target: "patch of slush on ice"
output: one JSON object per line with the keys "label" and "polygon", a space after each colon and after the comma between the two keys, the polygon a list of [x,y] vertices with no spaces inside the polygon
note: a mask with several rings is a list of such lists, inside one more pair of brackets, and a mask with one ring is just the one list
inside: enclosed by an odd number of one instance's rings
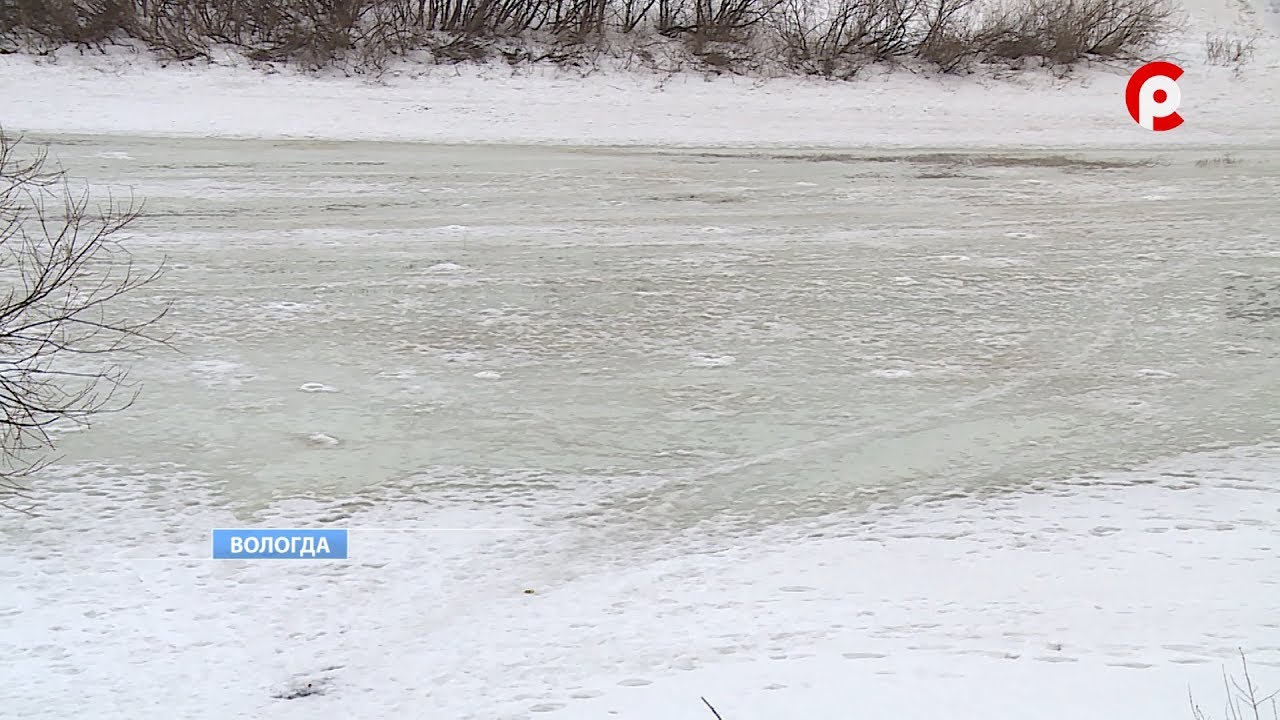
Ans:
{"label": "patch of slush on ice", "polygon": [[95,153],[94,152],[94,157],[105,159],[118,160],[133,160],[134,158],[129,153],[120,151],[100,151]]}
{"label": "patch of slush on ice", "polygon": [[218,359],[195,360],[189,363],[189,368],[198,377],[198,381],[203,385],[210,388],[231,387],[237,386],[256,378],[255,374],[243,364],[233,361]]}
{"label": "patch of slush on ice", "polygon": [[693,366],[706,368],[721,367],[726,367],[736,363],[736,357],[728,355],[716,355],[700,354],[693,357],[690,362]]}
{"label": "patch of slush on ice", "polygon": [[253,314],[260,327],[272,329],[273,333],[280,323],[289,323],[298,321],[301,316],[311,313],[320,307],[318,303],[306,303],[282,300],[264,302],[257,306]]}
{"label": "patch of slush on ice", "polygon": [[308,443],[314,446],[325,447],[339,446],[340,442],[337,438],[325,433],[319,432],[308,434],[307,439]]}
{"label": "patch of slush on ice", "polygon": [[312,308],[313,304],[290,301],[270,301],[262,305],[262,308],[269,311],[274,311],[284,313],[294,313]]}
{"label": "patch of slush on ice", "polygon": [[501,373],[489,370],[476,372],[473,377],[484,380],[497,380],[502,378]]}
{"label": "patch of slush on ice", "polygon": [[448,363],[471,363],[482,362],[486,360],[486,356],[482,353],[476,351],[464,350],[450,350],[439,353],[440,359]]}
{"label": "patch of slush on ice", "polygon": [[891,368],[885,369],[876,369],[869,371],[869,375],[885,378],[897,378],[910,377],[914,375],[914,371],[907,369]]}
{"label": "patch of slush on ice", "polygon": [[428,271],[445,273],[465,271],[467,268],[461,265],[451,262],[442,262],[431,265],[428,269]]}
{"label": "patch of slush on ice", "polygon": [[[689,250],[673,256],[661,256],[646,258],[640,261],[643,264],[661,267],[682,266],[695,266],[744,263],[751,262],[754,258],[749,254],[732,252]],[[705,231],[712,232],[711,228],[704,228]]]}
{"label": "patch of slush on ice", "polygon": [[336,393],[340,392],[337,388],[318,382],[308,382],[301,385],[298,389],[303,392],[310,393]]}
{"label": "patch of slush on ice", "polygon": [[[1032,260],[1026,258],[995,256],[975,259],[974,262],[975,266],[990,268],[1000,268],[1023,267],[1034,264]],[[1027,236],[1036,237],[1027,232]]]}

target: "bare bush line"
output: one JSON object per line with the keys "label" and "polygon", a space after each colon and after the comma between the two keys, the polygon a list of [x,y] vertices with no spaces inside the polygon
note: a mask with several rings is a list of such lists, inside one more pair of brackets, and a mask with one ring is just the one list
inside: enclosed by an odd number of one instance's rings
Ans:
{"label": "bare bush line", "polygon": [[[501,54],[511,63],[546,60],[569,63],[606,49],[608,39],[623,36],[677,39],[689,56],[730,70],[747,63],[779,60],[796,72],[833,77],[851,77],[868,64],[916,59],[950,72],[981,62],[1040,60],[1048,64],[1071,64],[1087,58],[1117,58],[1137,54],[1157,40],[1170,15],[1166,0],[837,0],[821,7],[812,0],[0,0],[0,52],[48,52],[66,45],[97,48],[125,40],[138,40],[165,56],[185,60],[207,57],[215,46],[232,46],[256,61],[291,62],[313,69],[339,64],[380,71],[390,59],[425,50],[435,62],[484,61]],[[536,40],[551,48],[543,54],[500,48]],[[1224,56],[1241,49],[1214,45],[1209,52]]]}
{"label": "bare bush line", "polygon": [[1205,50],[1206,60],[1209,64],[1240,67],[1248,63],[1253,58],[1255,41],[1251,38],[1247,39],[1233,36],[1208,34],[1205,40]]}

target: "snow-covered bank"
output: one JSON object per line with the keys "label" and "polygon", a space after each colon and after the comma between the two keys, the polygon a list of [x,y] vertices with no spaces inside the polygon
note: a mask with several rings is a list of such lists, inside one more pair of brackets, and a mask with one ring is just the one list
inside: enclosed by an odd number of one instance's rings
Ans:
{"label": "snow-covered bank", "polygon": [[607,69],[581,76],[552,68],[456,67],[401,65],[378,80],[282,70],[270,74],[229,59],[223,64],[159,65],[152,59],[132,54],[82,55],[65,49],[53,59],[13,55],[0,57],[0,125],[13,132],[422,141],[440,143],[523,143],[728,146],[921,147],[1028,147],[1087,148],[1251,145],[1280,137],[1280,116],[1274,109],[1280,94],[1280,46],[1272,34],[1258,38],[1255,58],[1242,69],[1208,66],[1204,62],[1201,33],[1164,57],[1183,63],[1183,125],[1174,132],[1151,133],[1137,126],[1125,112],[1123,86],[1138,63],[1078,68],[1062,79],[1040,70],[996,78],[988,72],[968,77],[878,71],[854,82],[678,74],[667,76]]}
{"label": "snow-covered bank", "polygon": [[[614,54],[595,59],[590,72],[543,65],[392,63],[382,75],[349,77],[333,70],[313,75],[290,67],[257,66],[225,48],[214,52],[213,62],[162,63],[134,46],[112,47],[105,53],[65,48],[48,56],[0,55],[0,128],[38,133],[524,144],[714,146],[1129,148],[1243,146],[1274,143],[1280,132],[1280,0],[1183,0],[1176,5],[1168,35],[1148,59],[1167,59],[1183,67],[1181,113],[1187,121],[1174,132],[1150,133],[1134,124],[1122,101],[1126,81],[1142,61],[1080,64],[1068,70],[997,70],[988,66],[971,75],[942,75],[919,68],[868,68],[853,82],[785,77],[713,76],[693,70],[662,74]],[[1249,49],[1241,66],[1220,66],[1209,61],[1210,38]]]}
{"label": "snow-covered bank", "polygon": [[[382,488],[332,501],[289,500],[251,518],[233,516],[208,480],[161,466],[123,477],[110,467],[62,468],[51,479],[47,518],[3,518],[0,610],[0,708],[27,720],[43,718],[475,718],[710,718],[697,696],[706,694],[729,720],[805,717],[1057,719],[1122,716],[1128,720],[1189,719],[1188,686],[1206,707],[1219,708],[1222,668],[1241,647],[1252,659],[1254,679],[1268,691],[1280,683],[1280,624],[1274,614],[1277,593],[1276,509],[1280,504],[1280,456],[1274,446],[1188,456],[1129,472],[1089,476],[993,497],[961,494],[775,528],[757,537],[730,536],[710,526],[627,557],[615,556],[613,542],[626,528],[566,526],[550,509],[444,506],[413,502],[412,488]],[[230,524],[292,525],[319,521],[352,528],[351,561],[242,563],[207,560],[209,528]],[[276,698],[309,683],[321,693],[290,700]]]}

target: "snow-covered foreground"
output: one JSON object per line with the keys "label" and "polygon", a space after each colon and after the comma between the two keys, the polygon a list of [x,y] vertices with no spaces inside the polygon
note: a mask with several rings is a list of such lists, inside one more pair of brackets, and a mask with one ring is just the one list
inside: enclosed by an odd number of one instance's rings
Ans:
{"label": "snow-covered foreground", "polygon": [[[1280,685],[1279,555],[1280,361],[1275,148],[1091,155],[701,152],[53,137],[54,156],[94,182],[129,186],[149,200],[150,213],[128,240],[141,263],[168,256],[172,268],[153,294],[177,299],[171,319],[181,353],[153,353],[136,368],[145,393],[130,412],[61,439],[64,461],[34,481],[41,517],[0,516],[0,709],[13,718],[571,718],[710,718],[702,694],[729,720],[807,717],[1166,720],[1190,716],[1187,688],[1211,711],[1222,699],[1220,670],[1243,648],[1264,688]],[[352,529],[350,561],[210,561],[209,530],[229,526],[326,526]]]}
{"label": "snow-covered foreground", "polygon": [[[1280,501],[1280,448],[1273,446],[1178,458],[1137,470],[1033,486],[1034,491],[935,498],[779,526],[750,539],[686,534],[625,557],[611,551],[606,531],[565,536],[532,514],[443,511],[383,492],[332,501],[290,501],[251,519],[266,526],[330,523],[353,528],[351,561],[241,563],[208,561],[207,528],[249,521],[218,509],[214,481],[160,468],[121,476],[105,467],[64,474],[54,484],[47,517],[5,525],[0,640],[6,682],[0,693],[8,717],[36,718],[708,718],[698,695],[708,695],[726,718],[852,717],[889,719],[1114,717],[1148,720],[1189,717],[1188,688],[1209,708],[1219,708],[1222,666],[1241,648],[1252,657],[1254,678],[1273,687],[1280,678],[1276,516]],[[289,700],[276,697],[309,685],[322,693]]]}

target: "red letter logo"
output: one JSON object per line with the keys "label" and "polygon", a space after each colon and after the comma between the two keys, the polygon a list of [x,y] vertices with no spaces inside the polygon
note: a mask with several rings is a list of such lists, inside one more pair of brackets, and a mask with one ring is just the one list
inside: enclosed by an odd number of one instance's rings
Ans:
{"label": "red letter logo", "polygon": [[1181,101],[1180,88],[1176,81],[1184,72],[1181,68],[1169,62],[1157,61],[1147,64],[1135,71],[1128,81],[1125,92],[1125,100],[1128,111],[1133,120],[1146,129],[1159,132],[1173,129],[1182,124],[1183,119],[1176,111]]}

